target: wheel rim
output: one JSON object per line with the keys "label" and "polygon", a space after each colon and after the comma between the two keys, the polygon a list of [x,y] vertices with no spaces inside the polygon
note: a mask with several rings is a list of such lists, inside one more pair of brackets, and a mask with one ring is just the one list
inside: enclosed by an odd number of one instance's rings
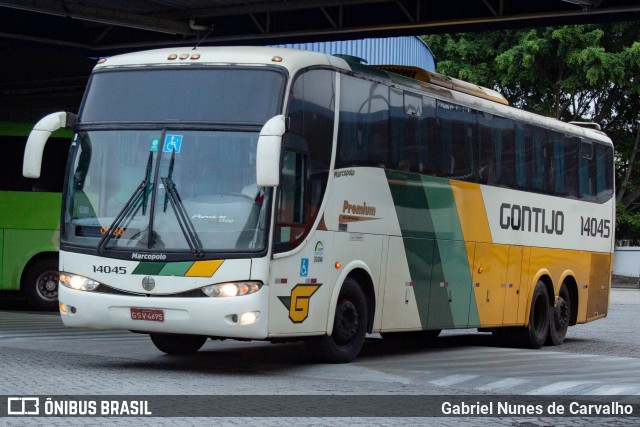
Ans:
{"label": "wheel rim", "polygon": [[47,301],[53,301],[57,300],[58,296],[58,289],[59,273],[52,271],[47,271],[39,276],[36,282],[36,291],[39,297]]}
{"label": "wheel rim", "polygon": [[554,318],[555,326],[557,330],[562,330],[568,326],[570,313],[569,311],[569,307],[565,299],[559,296],[557,304],[554,311]]}
{"label": "wheel rim", "polygon": [[336,323],[334,327],[334,339],[338,345],[342,345],[349,344],[356,337],[359,325],[358,312],[354,304],[348,300],[343,300],[336,313]]}

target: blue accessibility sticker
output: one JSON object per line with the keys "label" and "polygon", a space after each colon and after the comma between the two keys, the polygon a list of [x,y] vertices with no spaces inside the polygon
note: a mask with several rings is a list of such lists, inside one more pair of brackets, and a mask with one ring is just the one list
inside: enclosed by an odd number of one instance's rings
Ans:
{"label": "blue accessibility sticker", "polygon": [[309,260],[308,258],[303,258],[301,259],[300,270],[300,276],[302,277],[306,277],[308,276]]}
{"label": "blue accessibility sticker", "polygon": [[164,146],[163,148],[163,152],[170,153],[172,152],[179,153],[181,149],[182,139],[183,141],[183,135],[177,135],[167,134],[165,138]]}

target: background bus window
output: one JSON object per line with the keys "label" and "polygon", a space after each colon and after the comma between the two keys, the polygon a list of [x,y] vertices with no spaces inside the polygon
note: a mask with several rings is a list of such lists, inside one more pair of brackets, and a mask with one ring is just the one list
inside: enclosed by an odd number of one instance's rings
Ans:
{"label": "background bus window", "polygon": [[37,179],[24,178],[22,174],[23,157],[27,136],[0,136],[0,142],[3,148],[3,154],[0,158],[0,191],[27,191],[50,192],[62,192],[65,169],[62,165],[66,164],[71,141],[70,138],[51,138],[44,150],[42,164],[41,176]]}

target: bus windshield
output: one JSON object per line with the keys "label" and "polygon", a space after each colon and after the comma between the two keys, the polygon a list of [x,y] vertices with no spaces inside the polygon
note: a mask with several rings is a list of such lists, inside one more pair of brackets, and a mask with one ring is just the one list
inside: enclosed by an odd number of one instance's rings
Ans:
{"label": "bus windshield", "polygon": [[234,124],[263,124],[274,115],[281,102],[285,78],[283,73],[275,69],[262,67],[246,68],[228,66],[224,68],[181,67],[175,68],[151,68],[97,72],[92,76],[80,116],[80,123],[176,122]]}
{"label": "bus windshield", "polygon": [[80,114],[70,165],[71,169],[66,194],[61,243],[104,251],[173,253],[174,257],[201,257],[207,254],[260,252],[266,247],[265,191],[256,185],[255,156],[260,127],[281,109],[286,74],[277,69],[266,67],[206,67],[198,66],[162,67],[149,66],[112,69],[97,72],[92,76]]}
{"label": "bus windshield", "polygon": [[255,170],[255,157],[258,132],[234,131],[172,130],[100,130],[79,132],[75,140],[75,155],[67,190],[68,195],[65,211],[63,241],[75,245],[95,247],[100,250],[129,248],[136,251],[193,252],[200,255],[204,252],[250,252],[262,250],[265,246],[265,226],[264,191],[256,185]]}

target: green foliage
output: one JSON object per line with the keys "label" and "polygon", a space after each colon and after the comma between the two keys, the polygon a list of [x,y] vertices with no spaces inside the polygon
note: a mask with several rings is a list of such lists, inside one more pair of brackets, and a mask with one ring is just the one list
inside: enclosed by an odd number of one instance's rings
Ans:
{"label": "green foliage", "polygon": [[640,232],[640,225],[636,216],[640,208],[640,154],[637,147],[634,161],[633,153],[640,116],[640,21],[597,25],[581,25],[486,32],[433,35],[423,37],[436,56],[440,73],[496,89],[504,94],[514,107],[566,121],[578,120],[598,122],[615,143],[618,198],[621,206],[618,237],[626,238]]}
{"label": "green foliage", "polygon": [[640,243],[640,212],[634,212],[630,213],[626,211],[622,206],[618,206],[616,221],[616,239],[618,240],[622,239],[635,241],[636,243]]}

